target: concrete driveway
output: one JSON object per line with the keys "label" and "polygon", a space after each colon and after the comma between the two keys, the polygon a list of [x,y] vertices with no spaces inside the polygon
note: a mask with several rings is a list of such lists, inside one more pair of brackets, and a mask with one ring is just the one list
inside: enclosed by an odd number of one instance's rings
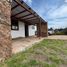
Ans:
{"label": "concrete driveway", "polygon": [[67,35],[51,35],[53,36],[49,36],[44,39],[56,39],[63,40],[67,40]]}

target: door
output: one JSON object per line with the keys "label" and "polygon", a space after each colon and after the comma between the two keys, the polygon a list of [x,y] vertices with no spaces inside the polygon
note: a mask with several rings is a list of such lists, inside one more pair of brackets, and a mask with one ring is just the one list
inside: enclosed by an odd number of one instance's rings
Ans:
{"label": "door", "polygon": [[28,26],[29,25],[25,24],[25,37],[28,37],[29,35]]}

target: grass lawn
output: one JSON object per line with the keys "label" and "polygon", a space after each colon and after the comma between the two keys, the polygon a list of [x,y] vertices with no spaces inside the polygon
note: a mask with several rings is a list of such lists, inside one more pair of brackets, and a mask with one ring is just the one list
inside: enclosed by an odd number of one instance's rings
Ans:
{"label": "grass lawn", "polygon": [[59,40],[44,40],[40,42],[41,43],[36,44],[32,47],[29,49],[28,49],[25,51],[12,56],[12,57],[4,62],[5,63],[0,64],[0,67],[67,67],[67,41]]}

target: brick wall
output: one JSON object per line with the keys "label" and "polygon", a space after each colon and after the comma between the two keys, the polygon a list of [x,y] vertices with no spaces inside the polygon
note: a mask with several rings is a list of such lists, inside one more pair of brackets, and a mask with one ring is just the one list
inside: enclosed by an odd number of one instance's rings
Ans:
{"label": "brick wall", "polygon": [[11,7],[9,2],[7,1],[9,0],[0,0],[0,61],[3,61],[11,56],[11,25],[10,27],[11,23],[10,17],[11,15]]}

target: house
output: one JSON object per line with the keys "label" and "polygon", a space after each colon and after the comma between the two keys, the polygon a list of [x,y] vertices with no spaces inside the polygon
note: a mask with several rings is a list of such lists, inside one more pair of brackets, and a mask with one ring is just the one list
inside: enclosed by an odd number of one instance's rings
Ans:
{"label": "house", "polygon": [[34,36],[35,35],[35,31],[37,31],[37,36],[40,37],[44,37],[48,36],[48,33],[47,22],[44,20],[33,10],[25,3],[24,2],[23,0],[0,0],[0,61],[3,60],[7,59],[8,58],[12,55],[12,47],[11,49],[12,45],[11,47],[12,41],[11,43],[13,37],[14,38],[21,37],[25,37]]}
{"label": "house", "polygon": [[54,30],[51,28],[49,29],[48,30],[48,35],[53,35],[54,34]]}

